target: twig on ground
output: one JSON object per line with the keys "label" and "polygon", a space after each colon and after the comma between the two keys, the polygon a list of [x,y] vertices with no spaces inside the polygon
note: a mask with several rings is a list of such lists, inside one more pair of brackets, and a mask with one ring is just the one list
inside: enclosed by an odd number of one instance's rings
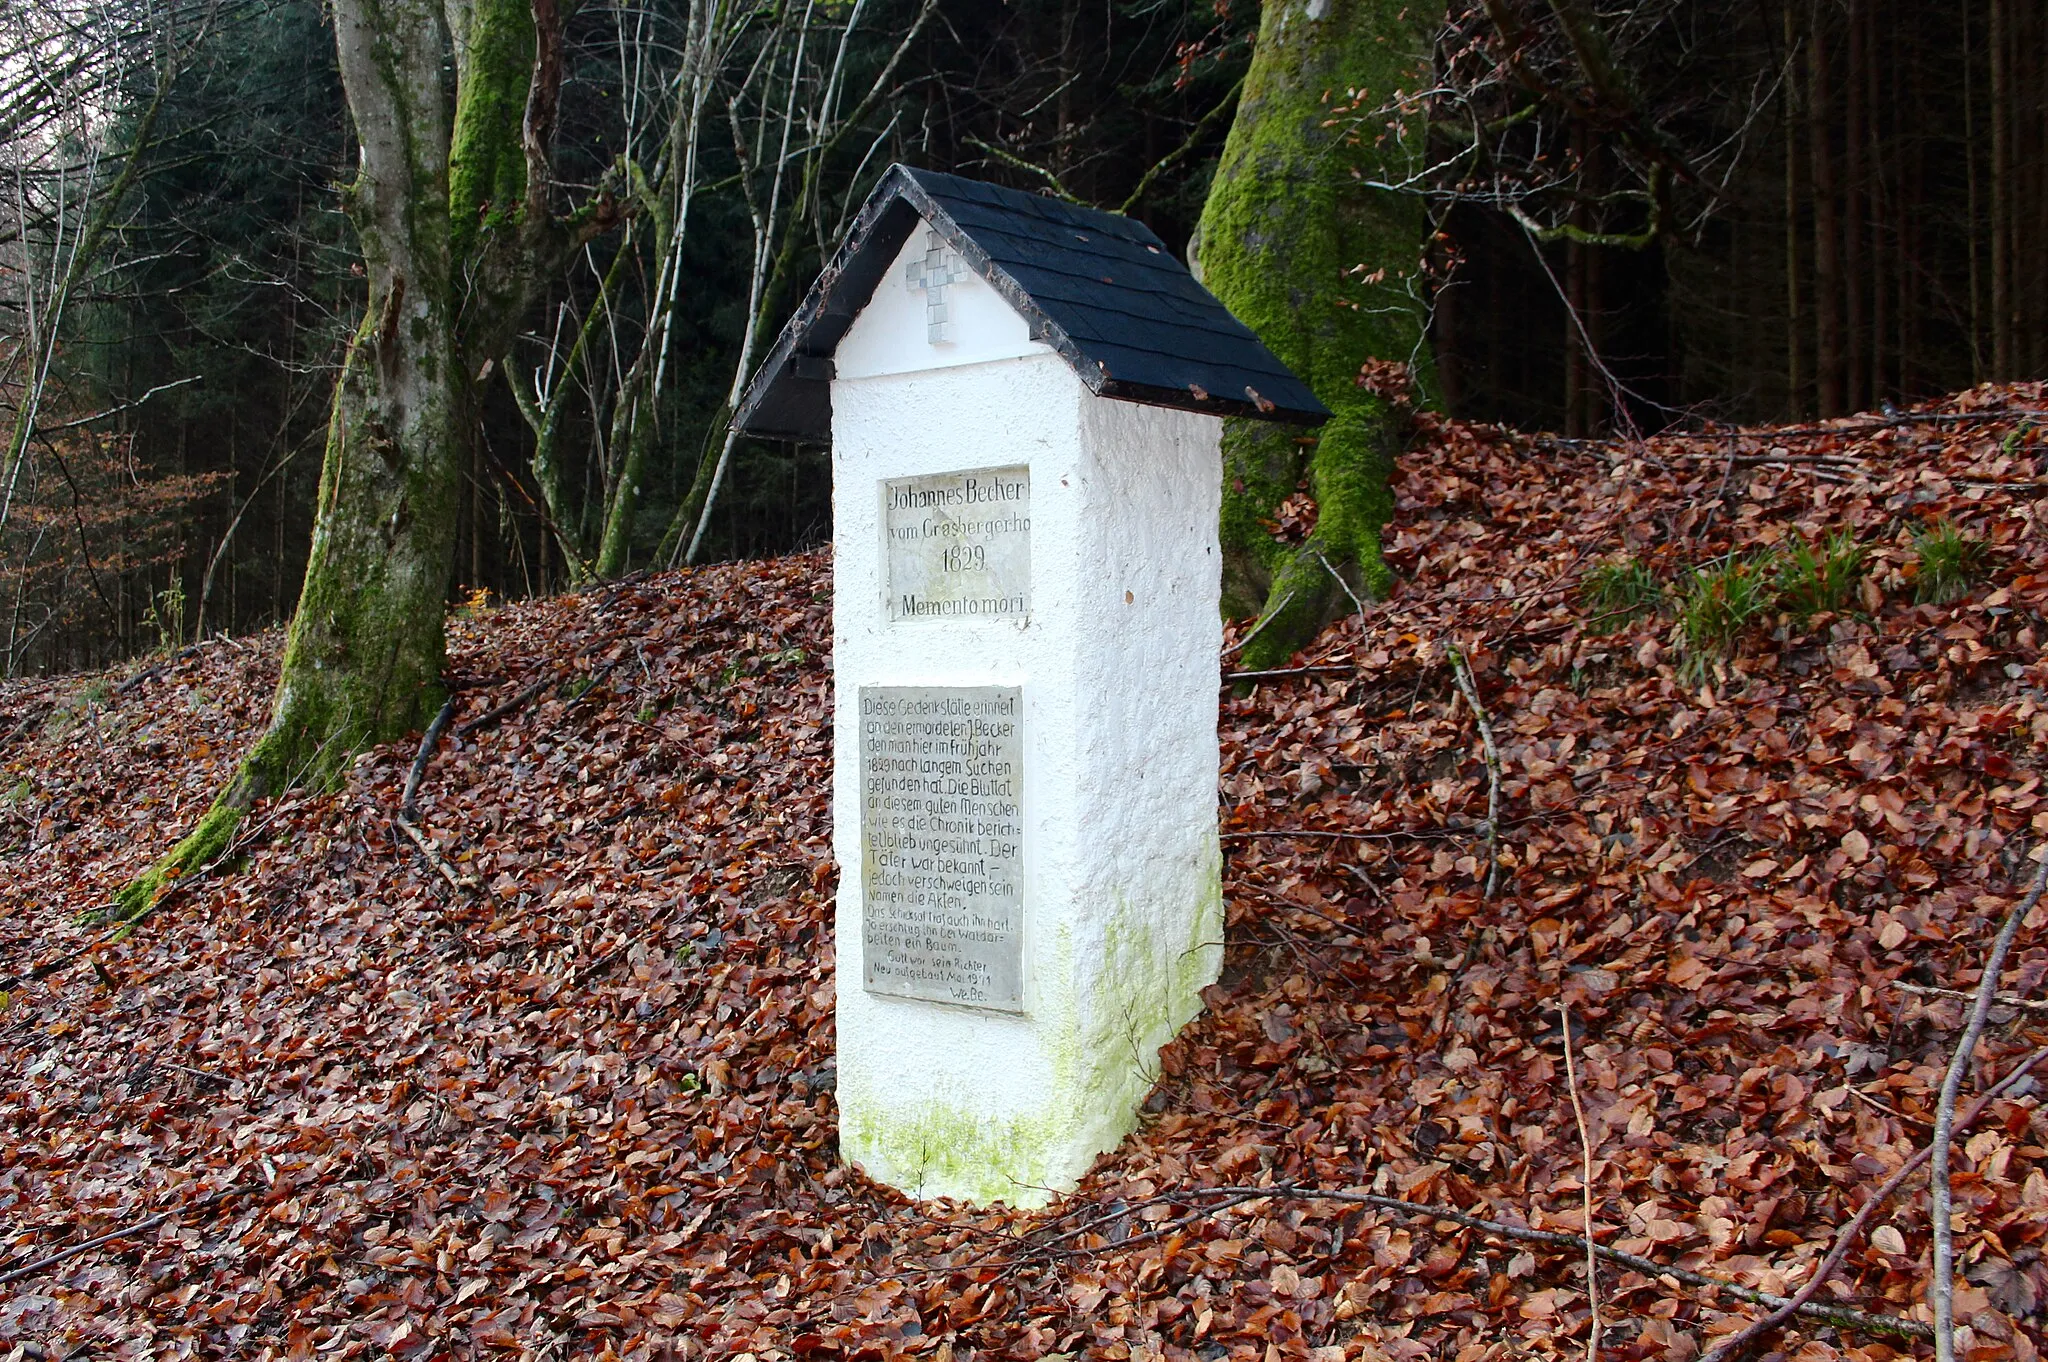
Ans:
{"label": "twig on ground", "polygon": [[1707,509],[1692,537],[1697,539],[1705,535],[1726,503],[1730,492],[1732,480],[1739,463],[1737,455],[1732,449],[1727,458],[1723,475],[1715,493],[1708,501]]}
{"label": "twig on ground", "polygon": [[89,958],[98,948],[122,941],[159,909],[173,902],[179,895],[204,882],[220,867],[233,859],[269,827],[280,815],[275,811],[262,819],[242,825],[228,844],[211,860],[187,874],[172,879],[161,888],[150,903],[131,916],[116,920],[108,930],[92,941],[22,972],[0,978],[0,993],[9,992],[25,983],[39,981],[82,958]]}
{"label": "twig on ground", "polygon": [[608,970],[628,953],[634,944],[652,941],[673,922],[677,914],[688,901],[679,895],[666,909],[652,917],[639,934],[628,939],[591,961],[571,977],[570,986],[572,990],[583,988]]}
{"label": "twig on ground", "polygon": [[[1810,438],[1864,434],[1919,425],[1947,425],[2018,420],[2036,414],[2025,409],[2004,409],[1996,411],[1956,413],[1903,413],[1892,417],[1831,425],[1823,423],[1752,430],[1733,429],[1684,432],[1664,431],[1649,438],[1654,442],[1670,444],[1724,440]],[[1581,447],[1599,447],[1615,443],[1609,439],[1544,436],[1538,442],[1542,446]]]}
{"label": "twig on ground", "polygon": [[164,672],[173,665],[197,653],[201,645],[195,643],[181,647],[160,661],[143,669],[113,687],[111,694],[118,696],[124,695]]}
{"label": "twig on ground", "polygon": [[1357,666],[1310,665],[1309,666],[1230,672],[1224,674],[1223,680],[1225,684],[1238,682],[1299,676],[1331,675],[1336,676],[1357,675]]}
{"label": "twig on ground", "polygon": [[[1715,1290],[1752,1303],[1783,1306],[1789,1299],[1596,1243],[1587,1236],[1536,1229],[1483,1219],[1448,1207],[1406,1202],[1370,1193],[1329,1192],[1290,1188],[1265,1190],[1311,1199],[1325,1198],[1347,1203],[1368,1205],[1406,1215],[1443,1220],[1508,1239],[1571,1250],[1584,1249],[1609,1262],[1636,1271],[1654,1279],[1667,1277],[1687,1285]],[[1916,1321],[1843,1307],[1809,1302],[1799,1307],[1799,1314],[1837,1325],[1879,1334],[1924,1338],[1932,1332],[1928,1325]],[[1221,1188],[1212,1190],[1231,1194],[1260,1189]]]}
{"label": "twig on ground", "polygon": [[2048,851],[2042,851],[2040,865],[2026,894],[2009,912],[1992,947],[1963,1033],[1955,1047],[1940,1091],[1931,1142],[1933,1170],[1931,1176],[1930,1212],[1933,1224],[1933,1265],[1929,1291],[1934,1309],[1936,1362],[1954,1362],[1954,1306],[1952,1205],[1949,1159],[1957,1096],[1964,1077],[1970,1067],[1997,990],[2007,956],[2020,927],[2048,888]]}
{"label": "twig on ground", "polygon": [[[1196,1215],[1205,1216],[1236,1205],[1272,1198],[1366,1206],[1408,1217],[1445,1222],[1512,1241],[1572,1252],[1590,1251],[1603,1260],[1655,1280],[1667,1280],[1724,1294],[1748,1303],[1776,1308],[1788,1304],[1789,1298],[1599,1244],[1586,1236],[1487,1219],[1444,1205],[1403,1201],[1393,1197],[1354,1190],[1326,1189],[1287,1183],[1264,1187],[1232,1185],[1174,1191],[1125,1206],[1119,1214],[1129,1214],[1155,1204],[1186,1204],[1192,1196],[1222,1198],[1223,1204],[1197,1208]],[[1796,1314],[1832,1325],[1885,1336],[1926,1339],[1934,1332],[1929,1325],[1914,1320],[1810,1301],[1797,1306]],[[1026,1250],[1035,1253],[1086,1232],[1087,1226]],[[1177,1227],[1177,1222],[1169,1219],[1146,1233],[1154,1238]],[[1136,1235],[1120,1247],[1137,1242]]]}
{"label": "twig on ground", "polygon": [[3,735],[0,735],[0,748],[5,748],[31,729],[47,715],[55,706],[49,703],[36,704],[32,702],[25,710],[20,720]]}
{"label": "twig on ground", "polygon": [[1831,454],[1789,454],[1765,453],[1757,455],[1737,455],[1732,458],[1733,465],[1744,467],[1754,467],[1772,465],[1808,465],[1831,466],[1860,470],[1864,467],[1863,460],[1855,456]]}
{"label": "twig on ground", "polygon": [[1875,1110],[1900,1121],[1921,1125],[1932,1124],[1923,1118],[1911,1116],[1857,1088],[1852,1087],[1848,1089],[1850,1096]]}
{"label": "twig on ground", "polygon": [[[1976,994],[1966,991],[1948,988],[1915,984],[1903,981],[1893,981],[1893,986],[1903,992],[1921,996],[1961,999],[1974,999]],[[2027,1011],[2048,1013],[2048,1000],[2030,999],[2007,993],[1999,993],[1993,999],[1994,1006],[2005,1006]]]}
{"label": "twig on ground", "polygon": [[545,689],[554,678],[544,675],[514,696],[485,712],[456,726],[455,732],[457,737],[464,737],[488,727],[529,703]]}
{"label": "twig on ground", "polygon": [[1571,585],[1566,580],[1594,547],[1592,541],[1581,545],[1564,567],[1550,577],[1542,586],[1524,594],[1524,598],[1507,622],[1510,628],[1518,625],[1537,600],[1553,593],[1563,586]]}
{"label": "twig on ground", "polygon": [[1364,841],[1421,840],[1443,839],[1473,835],[1484,831],[1484,827],[1468,826],[1374,832],[1314,829],[1272,830],[1252,830],[1221,833],[1220,840],[1231,840],[1321,838]]}
{"label": "twig on ground", "polygon": [[[1293,829],[1225,831],[1220,834],[1220,840],[1289,839],[1332,838],[1346,840],[1371,841],[1447,839],[1484,834],[1487,830],[1486,823],[1451,825],[1429,828],[1366,832],[1336,829]],[[1535,814],[1504,822],[1501,826],[1511,828],[1554,821],[1550,814]]]}
{"label": "twig on ground", "polygon": [[66,1247],[16,1269],[0,1274],[0,1286],[23,1279],[91,1249],[115,1240],[140,1234],[189,1212],[204,1209],[243,1189],[230,1186],[188,1205],[157,1214],[135,1224],[118,1229]]}
{"label": "twig on ground", "polygon": [[[455,735],[460,739],[491,726],[530,703],[553,683],[568,680],[566,676],[551,674],[540,677],[518,693],[483,713],[456,726]],[[582,688],[566,702],[565,709],[572,708],[591,693],[605,677],[624,657],[623,653],[599,668]],[[601,649],[619,641],[625,633],[612,633],[592,642],[578,653],[576,660],[580,664]],[[637,572],[612,584],[613,594],[645,576],[645,572]]]}
{"label": "twig on ground", "polygon": [[[1317,919],[1352,935],[1354,945],[1359,944],[1360,929],[1358,925],[1305,904],[1294,902],[1256,884],[1245,883],[1238,886],[1239,890],[1257,896],[1274,907],[1286,912],[1298,912]],[[1330,945],[1343,945],[1348,943],[1332,941]]]}
{"label": "twig on ground", "polygon": [[1488,774],[1489,788],[1485,854],[1487,863],[1483,898],[1489,900],[1494,896],[1498,876],[1499,862],[1497,853],[1501,788],[1500,760],[1488,714],[1480,698],[1470,668],[1462,651],[1452,647],[1450,654],[1458,689],[1474,712]]}
{"label": "twig on ground", "polygon": [[[424,859],[450,886],[458,896],[466,894],[472,886],[464,883],[416,824],[418,790],[442,733],[447,727],[455,706],[455,697],[450,694],[423,735],[407,777],[394,823],[414,845]],[[529,688],[527,695],[537,692],[537,686]]]}
{"label": "twig on ground", "polygon": [[1365,627],[1366,606],[1341,575],[1322,553],[1318,552],[1316,556],[1344,593],[1353,603],[1356,609],[1362,633]]}
{"label": "twig on ground", "polygon": [[222,1088],[232,1087],[233,1080],[217,1073],[172,1061],[159,1059],[152,1062],[159,1065],[185,1074],[197,1080],[209,1083]]}
{"label": "twig on ground", "polygon": [[1560,1022],[1569,1097],[1582,1150],[1582,1222],[1586,1244],[1586,1284],[1590,1318],[1587,1352],[1588,1362],[1597,1362],[1601,1331],[1601,1319],[1597,1273],[1597,1258],[1594,1220],[1593,1151],[1577,1077],[1575,1055],[1571,1033],[1571,1018],[1568,1004],[1561,995],[1559,999]]}
{"label": "twig on ground", "polygon": [[597,669],[583,686],[576,691],[564,704],[564,713],[575,707],[596,690],[614,668],[622,662],[626,655],[622,653]]}
{"label": "twig on ground", "polygon": [[[1916,1171],[1927,1163],[1934,1150],[1931,1144],[1916,1152],[1866,1200],[1853,1218],[1838,1230],[1834,1244],[1797,1293],[1772,1313],[1752,1323],[1709,1353],[1703,1362],[1735,1362],[1760,1339],[1789,1321],[1830,1279],[1871,1218]],[[1990,1089],[1978,1097],[1955,1125],[1958,1130],[1967,1128],[1985,1109],[2048,1056],[2048,1047],[2042,1047],[2018,1064]]]}
{"label": "twig on ground", "polygon": [[455,697],[450,694],[424,733],[404,786],[400,804],[400,816],[409,820],[417,816],[416,800],[419,788],[438,742],[452,715],[455,705]]}
{"label": "twig on ground", "polygon": [[473,884],[463,881],[424,834],[407,818],[402,814],[394,819],[394,823],[412,842],[426,861],[451,887],[459,895],[466,895],[474,888]]}
{"label": "twig on ground", "polygon": [[1222,655],[1225,660],[1242,652],[1244,648],[1280,614],[1293,599],[1294,593],[1290,591],[1256,623],[1236,645],[1226,650]]}

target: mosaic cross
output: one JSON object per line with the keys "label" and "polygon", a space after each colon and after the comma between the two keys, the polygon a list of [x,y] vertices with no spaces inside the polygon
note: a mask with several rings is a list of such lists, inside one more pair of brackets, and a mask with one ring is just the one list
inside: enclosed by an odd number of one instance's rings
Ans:
{"label": "mosaic cross", "polygon": [[926,295],[928,343],[937,344],[950,340],[948,310],[944,295],[945,286],[965,279],[966,273],[957,254],[947,249],[937,230],[928,230],[926,250],[923,255],[912,259],[907,265],[906,278],[910,289],[923,289]]}

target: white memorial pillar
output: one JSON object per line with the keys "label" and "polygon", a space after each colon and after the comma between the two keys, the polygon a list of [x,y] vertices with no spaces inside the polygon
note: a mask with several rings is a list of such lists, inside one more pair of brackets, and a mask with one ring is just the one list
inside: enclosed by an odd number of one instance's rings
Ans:
{"label": "white memorial pillar", "polygon": [[917,230],[837,349],[834,385],[835,849],[842,870],[838,904],[838,1089],[843,1154],[871,1175],[916,1195],[1036,1205],[1067,1189],[1125,1134],[1157,1071],[1157,1052],[1195,1012],[1221,964],[1222,917],[1216,820],[1220,426],[1215,416],[1097,398],[982,280],[954,275],[937,305],[910,277],[928,256],[928,233]]}
{"label": "white memorial pillar", "polygon": [[916,1196],[1036,1205],[1071,1187],[1125,1134],[1158,1070],[1158,1052],[1194,1014],[1221,965],[1223,920],[1217,826],[1221,416],[1318,424],[1329,411],[1137,221],[996,186],[897,165],[886,173],[751,384],[735,421],[743,432],[833,444],[837,1033],[841,1152],[870,1175]]}

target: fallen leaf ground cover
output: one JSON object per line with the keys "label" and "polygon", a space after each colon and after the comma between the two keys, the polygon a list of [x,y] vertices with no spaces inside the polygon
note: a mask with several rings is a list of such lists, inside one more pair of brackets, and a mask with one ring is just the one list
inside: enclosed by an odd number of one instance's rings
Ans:
{"label": "fallen leaf ground cover", "polygon": [[[1137,1130],[1060,1205],[1035,1213],[911,1204],[837,1164],[833,1128],[828,562],[820,555],[707,569],[462,616],[452,626],[456,722],[424,775],[418,819],[457,888],[395,826],[411,748],[368,754],[336,794],[293,794],[260,808],[226,871],[194,879],[123,940],[78,922],[195,818],[265,714],[277,638],[212,642],[122,673],[0,686],[0,1130],[0,1278],[65,1247],[171,1212],[150,1228],[0,1285],[0,1356],[476,1357],[1445,1358],[1582,1355],[1590,1316],[1582,1257],[1314,1193],[1362,1190],[1540,1228],[1581,1228],[1581,1152],[1563,1074],[1568,1024],[1592,1139],[1595,1233],[1612,1247],[1775,1293],[1795,1288],[1863,1197],[1922,1143],[1963,1004],[1925,988],[1967,988],[2048,824],[2045,797],[2048,405],[2039,386],[1971,391],[1924,419],[1621,444],[1548,440],[1430,419],[1397,474],[1396,595],[1331,628],[1291,671],[1222,688],[1228,963],[1206,1011],[1169,1050]],[[2024,1080],[1958,1142],[1961,1355],[2034,1361],[2048,1323],[2048,1112]],[[1724,659],[1685,654],[1669,614],[1602,631],[1580,593],[1588,570],[1631,554],[1655,577],[1846,530],[1867,556],[1842,609],[1749,620]],[[1757,1313],[1737,1299],[1603,1266],[1604,1357],[1685,1361]],[[1820,1299],[1922,1320],[1929,1245],[1924,1183],[1911,1184]],[[1771,1344],[1788,1357],[1882,1362],[1926,1345],[1804,1321]],[[1958,599],[1929,602],[1914,536],[1943,521],[1986,547]],[[1979,1055],[1977,1092],[2048,1038],[2048,1014],[2001,1004]],[[1449,657],[1466,658],[1498,747],[1500,888],[1484,897],[1488,763]],[[2039,918],[2023,931],[2004,990],[2039,999],[2048,956]]]}

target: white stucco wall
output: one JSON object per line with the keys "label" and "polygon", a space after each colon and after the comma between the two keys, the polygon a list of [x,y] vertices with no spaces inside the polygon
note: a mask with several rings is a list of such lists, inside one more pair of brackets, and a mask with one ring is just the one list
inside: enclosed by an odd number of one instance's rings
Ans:
{"label": "white stucco wall", "polygon": [[[842,1152],[871,1175],[916,1195],[1036,1204],[1069,1187],[1127,1131],[1156,1073],[1157,1049],[1200,1009],[1199,992],[1220,968],[1222,924],[1216,823],[1219,431],[1217,418],[1097,399],[985,284],[963,289],[953,347],[927,343],[923,299],[906,288],[899,263],[841,345],[834,388],[835,849],[842,871],[837,913],[837,1016]],[[1025,1013],[1016,1015],[869,994],[862,986],[862,873],[857,720],[861,686],[1020,686],[1024,710]],[[1030,466],[1032,612],[1027,620],[884,619],[880,482],[888,478],[1014,464]],[[969,310],[976,290],[1003,315]]]}

